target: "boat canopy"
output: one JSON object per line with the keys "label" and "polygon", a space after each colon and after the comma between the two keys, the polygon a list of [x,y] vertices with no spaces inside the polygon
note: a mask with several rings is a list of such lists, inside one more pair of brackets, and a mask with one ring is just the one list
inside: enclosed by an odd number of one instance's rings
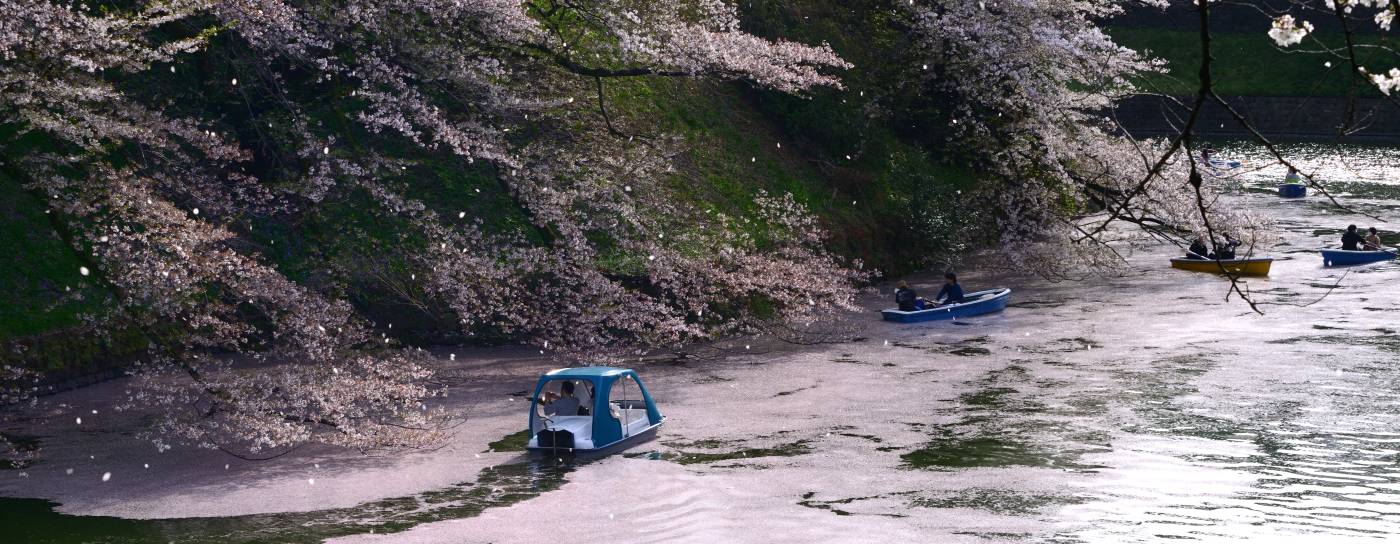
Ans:
{"label": "boat canopy", "polygon": [[[530,430],[532,448],[550,448],[557,432],[568,431],[571,449],[602,449],[660,424],[662,416],[635,371],[629,369],[599,366],[556,369],[540,376],[532,396]],[[579,408],[576,414],[560,414],[544,415],[545,407],[543,396],[547,388],[558,390],[563,382],[572,382]],[[541,431],[545,431],[548,439],[541,441]]]}

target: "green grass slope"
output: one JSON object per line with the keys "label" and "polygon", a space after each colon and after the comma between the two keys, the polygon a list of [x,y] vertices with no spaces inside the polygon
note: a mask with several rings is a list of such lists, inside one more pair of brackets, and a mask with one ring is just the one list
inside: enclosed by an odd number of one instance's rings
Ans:
{"label": "green grass slope", "polygon": [[[1217,32],[1212,33],[1213,73],[1217,92],[1226,95],[1259,96],[1346,96],[1353,83],[1345,63],[1331,55],[1321,53],[1315,38],[1330,47],[1340,47],[1344,44],[1340,35],[1321,35],[1310,37],[1302,44],[1285,49],[1276,47],[1264,32]],[[1173,95],[1193,94],[1198,81],[1197,71],[1200,63],[1200,46],[1198,33],[1186,30],[1112,27],[1108,31],[1118,43],[1167,62],[1169,73],[1147,76],[1142,83],[1146,89]],[[1373,48],[1362,48],[1359,57],[1363,66],[1388,66],[1395,56]],[[1359,96],[1380,97],[1379,91],[1367,82],[1358,86]],[[1359,36],[1359,44],[1375,45],[1383,42],[1380,36]]]}

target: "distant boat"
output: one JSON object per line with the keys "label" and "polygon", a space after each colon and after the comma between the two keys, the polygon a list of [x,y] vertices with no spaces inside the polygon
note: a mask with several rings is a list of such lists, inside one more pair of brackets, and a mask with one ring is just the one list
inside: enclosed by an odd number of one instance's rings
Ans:
{"label": "distant boat", "polygon": [[1278,196],[1285,198],[1301,198],[1306,196],[1306,185],[1299,183],[1286,183],[1278,186]]}
{"label": "distant boat", "polygon": [[1396,250],[1392,249],[1364,251],[1325,249],[1321,251],[1325,266],[1344,266],[1371,263],[1395,259],[1397,255]]}
{"label": "distant boat", "polygon": [[897,309],[890,309],[882,310],[883,320],[904,323],[952,319],[980,315],[1004,310],[1007,305],[1011,291],[1008,287],[974,292],[964,295],[964,302],[911,311],[904,311]]}
{"label": "distant boat", "polygon": [[1238,160],[1220,159],[1213,158],[1206,161],[1206,165],[1212,168],[1224,170],[1236,169],[1242,166],[1242,162]]}
{"label": "distant boat", "polygon": [[1207,272],[1223,274],[1227,273],[1242,276],[1268,276],[1273,258],[1242,259],[1222,260],[1218,261],[1210,259],[1194,259],[1182,257],[1171,259],[1171,266],[1178,269],[1201,272]]}
{"label": "distant boat", "polygon": [[[654,437],[657,430],[665,420],[635,372],[629,369],[596,366],[558,369],[540,376],[531,398],[528,451],[539,454],[597,457],[621,450]],[[565,408],[543,401],[546,395],[557,396],[569,387],[574,391]],[[559,413],[564,409],[571,413]]]}

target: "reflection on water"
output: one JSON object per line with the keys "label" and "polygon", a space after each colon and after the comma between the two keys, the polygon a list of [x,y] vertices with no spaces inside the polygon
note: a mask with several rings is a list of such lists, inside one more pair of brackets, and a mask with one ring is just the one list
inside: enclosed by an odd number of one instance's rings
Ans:
{"label": "reflection on water", "polygon": [[38,544],[130,544],[159,542],[176,544],[217,543],[269,544],[280,543],[318,543],[328,538],[365,533],[392,533],[430,521],[471,517],[488,508],[513,504],[558,488],[573,466],[567,464],[522,462],[489,468],[481,472],[476,481],[413,496],[376,501],[348,508],[301,513],[267,514],[214,518],[186,518],[162,520],[133,520],[99,516],[71,516],[55,513],[52,502],[37,500],[0,499],[0,526],[5,541]]}

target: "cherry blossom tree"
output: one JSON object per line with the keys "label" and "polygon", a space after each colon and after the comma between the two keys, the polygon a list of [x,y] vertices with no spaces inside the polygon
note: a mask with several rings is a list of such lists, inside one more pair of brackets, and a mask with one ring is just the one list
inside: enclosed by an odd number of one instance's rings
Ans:
{"label": "cherry blossom tree", "polygon": [[942,97],[949,128],[946,145],[965,154],[995,181],[983,189],[999,199],[1002,253],[1017,267],[1030,269],[1052,278],[1120,271],[1125,261],[1105,234],[1110,223],[1134,223],[1146,237],[1179,242],[1212,230],[1233,235],[1252,247],[1266,238],[1269,226],[1264,218],[1218,206],[1199,207],[1191,179],[1204,184],[1207,195],[1219,193],[1221,177],[1189,177],[1193,165],[1188,156],[1174,154],[1182,142],[1133,141],[1110,116],[1117,100],[1139,92],[1132,82],[1137,75],[1163,69],[1160,63],[1114,43],[1100,23],[1122,12],[1119,0],[1036,1],[1032,0],[961,0],[952,2],[909,2],[903,9],[917,48],[908,76],[916,88]]}
{"label": "cherry blossom tree", "polygon": [[[683,203],[669,190],[675,142],[628,137],[616,127],[603,101],[605,81],[638,77],[690,77],[746,81],[758,87],[792,93],[840,85],[833,71],[850,67],[827,47],[762,39],[741,31],[734,5],[716,0],[476,1],[396,0],[384,1],[180,0],[130,3],[0,0],[0,170],[47,204],[52,226],[83,264],[80,277],[112,294],[111,312],[90,318],[95,334],[115,319],[138,325],[153,346],[137,370],[127,407],[160,407],[151,436],[161,448],[184,442],[262,458],[314,441],[368,450],[418,447],[439,441],[450,416],[429,407],[431,361],[397,343],[333,290],[293,281],[267,259],[250,226],[261,219],[294,217],[351,194],[369,195],[375,213],[405,221],[425,243],[406,251],[424,289],[454,311],[464,331],[492,333],[570,355],[606,356],[812,319],[829,310],[852,307],[854,285],[868,275],[822,249],[823,233],[807,211],[789,196],[757,195],[750,215],[733,216]],[[464,168],[487,168],[511,203],[528,219],[527,231],[499,232],[476,218],[412,196],[419,181],[403,174],[425,155],[450,158]],[[192,96],[166,81],[226,57],[240,59],[248,73],[217,82],[196,75]],[[181,102],[209,96],[230,96],[238,108],[201,111]],[[320,117],[326,103],[354,127]]]}

